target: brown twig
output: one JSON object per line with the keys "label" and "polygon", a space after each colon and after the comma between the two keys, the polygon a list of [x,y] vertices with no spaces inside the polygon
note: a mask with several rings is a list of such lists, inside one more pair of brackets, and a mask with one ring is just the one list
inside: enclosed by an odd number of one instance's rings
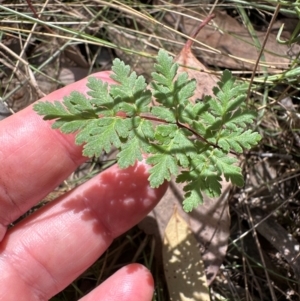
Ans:
{"label": "brown twig", "polygon": [[273,25],[279,12],[281,5],[279,4],[277,4],[275,11],[269,24],[261,49],[255,64],[250,81],[247,93],[247,97],[246,100],[248,100],[250,96],[251,87],[253,82],[254,78],[259,62],[264,50],[269,36]]}
{"label": "brown twig", "polygon": [[190,38],[186,43],[184,47],[186,50],[190,49],[192,45],[193,44],[195,39],[203,27],[205,27],[214,17],[215,19],[215,14],[211,14],[207,16],[199,25],[191,35]]}
{"label": "brown twig", "polygon": [[[222,148],[216,144],[210,142],[202,136],[200,135],[193,129],[188,126],[177,121],[176,124],[179,128],[185,129],[191,132],[196,138],[197,139],[211,146],[222,150]],[[152,116],[144,115],[139,115],[139,117],[146,119],[150,121],[162,123],[166,124],[170,124],[171,123],[161,119]],[[231,150],[230,153],[234,155],[237,155],[237,153]],[[129,118],[127,115],[123,117],[125,118]],[[174,122],[173,124],[175,124]]]}
{"label": "brown twig", "polygon": [[[40,18],[35,9],[30,0],[26,0],[27,3],[33,14],[36,19],[40,20]],[[53,34],[55,34],[55,32],[49,27],[45,25],[42,25],[47,31]]]}

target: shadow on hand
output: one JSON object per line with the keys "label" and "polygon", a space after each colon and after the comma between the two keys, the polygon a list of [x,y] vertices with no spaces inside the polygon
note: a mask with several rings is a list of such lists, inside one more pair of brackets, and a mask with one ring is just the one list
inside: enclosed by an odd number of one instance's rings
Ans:
{"label": "shadow on hand", "polygon": [[88,182],[70,192],[66,201],[64,202],[63,207],[76,213],[80,213],[83,221],[93,221],[93,228],[95,232],[102,231],[104,226],[108,233],[115,237],[126,231],[140,221],[156,204],[159,194],[149,186],[148,177],[148,171],[146,166],[142,163],[138,163],[133,166],[126,169],[120,169],[115,166],[92,179]]}

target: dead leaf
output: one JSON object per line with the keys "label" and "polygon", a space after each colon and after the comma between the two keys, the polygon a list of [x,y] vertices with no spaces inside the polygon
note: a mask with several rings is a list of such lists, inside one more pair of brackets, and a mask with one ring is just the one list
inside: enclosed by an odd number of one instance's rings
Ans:
{"label": "dead leaf", "polygon": [[[195,55],[201,57],[205,63],[214,66],[233,69],[245,69],[252,70],[257,59],[258,55],[258,51],[253,42],[253,39],[245,26],[243,25],[223,11],[216,11],[216,17],[213,22],[214,26],[209,25],[203,28],[197,37],[197,40],[217,50],[214,52],[206,52],[195,47],[194,50]],[[261,63],[266,63],[274,67],[275,68],[268,68],[268,72],[271,73],[279,69],[280,70],[288,68],[292,59],[290,56],[290,47],[276,43],[276,33],[271,33],[268,38],[264,53],[266,62],[261,59]],[[187,33],[191,33],[197,25],[199,21],[189,16],[182,18],[184,28]],[[256,31],[256,35],[262,45],[266,33],[263,31]],[[296,45],[297,50],[293,49],[293,53],[298,53],[300,49],[300,45]],[[258,70],[262,70],[262,66],[259,66]],[[228,55],[233,56],[237,58],[229,57]]]}
{"label": "dead leaf", "polygon": [[90,68],[89,64],[86,59],[82,54],[79,49],[79,48],[73,45],[69,45],[64,51],[64,56],[65,54],[66,58],[75,63],[76,66],[79,67],[86,69]]}
{"label": "dead leaf", "polygon": [[199,251],[198,244],[188,225],[176,210],[175,210],[167,226],[165,233],[163,251],[164,269],[170,296],[170,300],[177,301],[208,301],[210,300],[208,287],[206,282],[206,278],[204,270],[204,265]]}
{"label": "dead leaf", "polygon": [[258,232],[274,246],[279,252],[284,259],[288,262],[290,266],[293,270],[295,274],[295,278],[298,279],[300,278],[300,245],[298,241],[290,234],[272,217],[268,218],[262,222],[264,215],[264,211],[258,208],[256,208],[251,210],[252,216],[255,223],[259,224],[256,228]]}
{"label": "dead leaf", "polygon": [[[195,57],[191,50],[192,42],[188,41],[183,48],[179,54],[175,59],[175,60],[180,66],[177,73],[187,72],[190,79],[196,79],[197,83],[195,94],[191,99],[192,102],[194,102],[198,99],[202,99],[204,95],[209,95],[213,96],[213,92],[212,90],[214,86],[216,86],[218,79],[215,75],[209,73],[208,69]],[[196,30],[194,30],[194,33],[190,36],[194,39],[197,35],[199,31],[204,29],[204,27],[200,27],[201,23],[196,26]]]}
{"label": "dead leaf", "polygon": [[[208,71],[203,64],[199,62],[193,54],[190,49],[188,49],[181,52],[180,55],[176,58],[176,62],[181,65],[180,66],[178,71],[179,73],[186,72],[188,73],[190,79],[196,79],[197,83],[195,94],[191,99],[192,102],[194,102],[198,99],[202,99],[204,95],[209,95],[213,96],[212,88],[215,86],[218,80],[216,76],[208,73]],[[192,69],[187,66],[192,66]]]}
{"label": "dead leaf", "polygon": [[88,76],[89,70],[89,68],[73,67],[62,67],[59,73],[58,79],[65,85],[67,85],[79,80],[87,76]]}

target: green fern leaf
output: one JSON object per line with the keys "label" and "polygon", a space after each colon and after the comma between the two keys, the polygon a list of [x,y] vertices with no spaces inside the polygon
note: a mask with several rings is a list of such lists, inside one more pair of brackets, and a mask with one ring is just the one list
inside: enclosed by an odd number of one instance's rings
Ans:
{"label": "green fern leaf", "polygon": [[149,171],[150,175],[149,179],[150,183],[151,186],[155,188],[158,187],[163,184],[165,180],[170,181],[172,175],[177,175],[178,173],[178,165],[176,160],[172,155],[168,154],[156,154],[146,159],[148,160],[145,161],[149,164],[153,166]]}
{"label": "green fern leaf", "polygon": [[200,187],[196,187],[196,189],[192,190],[187,190],[189,191],[185,193],[184,198],[183,204],[183,208],[185,212],[190,212],[194,209],[203,204],[203,196],[201,192]]}
{"label": "green fern leaf", "polygon": [[152,106],[151,112],[154,116],[162,120],[165,120],[166,122],[175,123],[176,121],[176,117],[175,112],[169,109],[162,106],[154,106],[153,108]]}
{"label": "green fern leaf", "polygon": [[151,146],[150,141],[154,140],[154,131],[152,123],[150,121],[143,119],[139,117],[136,117],[130,120],[131,126],[128,138],[126,143],[123,143],[120,147],[121,150],[117,156],[118,160],[118,163],[121,168],[126,168],[134,164],[137,160],[142,161],[142,153],[149,153]]}
{"label": "green fern leaf", "polygon": [[[59,129],[64,133],[76,133],[76,144],[84,144],[83,154],[88,157],[99,156],[103,151],[107,152],[116,147],[119,151],[117,156],[119,167],[125,168],[144,158],[142,154],[147,154],[146,162],[151,165],[149,179],[151,187],[157,187],[174,176],[177,182],[185,183],[185,199],[182,206],[188,212],[203,202],[203,194],[213,198],[221,194],[221,176],[239,186],[243,186],[243,179],[237,159],[227,154],[233,151],[239,153],[256,145],[261,138],[259,134],[248,128],[254,122],[255,114],[246,108],[246,97],[247,85],[237,83],[229,71],[225,70],[214,91],[214,96],[206,96],[200,101],[194,104],[189,99],[194,95],[197,81],[189,79],[186,73],[177,74],[178,66],[165,51],[159,50],[155,70],[152,74],[151,91],[143,77],[138,75],[118,59],[114,60],[111,77],[117,83],[110,85],[90,76],[87,85],[89,89],[87,96],[77,92],[73,92],[61,102],[41,102],[34,105],[34,109],[47,120],[54,119],[53,128]],[[153,97],[157,105],[151,106]]]}
{"label": "green fern leaf", "polygon": [[164,86],[171,90],[173,89],[173,81],[176,75],[178,69],[178,65],[173,63],[173,59],[164,51],[160,50],[157,57],[157,63],[153,65],[156,71],[157,72],[153,72],[152,75],[153,80],[159,85]]}
{"label": "green fern leaf", "polygon": [[113,116],[117,113],[115,108],[116,104],[114,99],[111,96],[108,90],[108,84],[94,77],[89,77],[88,80],[87,86],[90,90],[86,93],[92,98],[86,101],[88,101],[92,104],[94,105],[95,111],[98,114],[109,117],[109,116]]}
{"label": "green fern leaf", "polygon": [[140,145],[139,140],[136,136],[134,138],[130,140],[125,144],[122,146],[122,150],[118,153],[117,157],[118,159],[118,163],[121,168],[126,168],[130,166],[133,166],[137,160],[141,161],[142,159],[142,153]]}
{"label": "green fern leaf", "polygon": [[74,91],[72,92],[71,92],[70,96],[64,98],[64,99],[63,103],[68,111],[72,114],[81,114],[85,112],[91,112],[93,115],[94,111],[94,108],[92,104],[86,100],[86,96],[81,93]]}
{"label": "green fern leaf", "polygon": [[200,171],[196,169],[188,172],[184,171],[177,177],[176,182],[180,183],[185,181],[186,185],[184,188],[185,193],[184,198],[183,207],[185,211],[190,212],[190,211],[203,203],[203,196],[202,191],[208,196],[213,198],[221,194],[221,185],[220,183],[221,179],[219,175],[214,172],[216,171],[211,171],[208,169],[203,169]]}
{"label": "green fern leaf", "polygon": [[211,158],[212,162],[221,174],[224,174],[225,178],[227,181],[231,181],[234,185],[241,187],[244,185],[244,181],[241,172],[241,168],[235,165],[237,163],[237,159],[233,157],[229,156],[224,156],[224,153],[220,150],[215,149],[212,157]]}
{"label": "green fern leaf", "polygon": [[251,130],[244,131],[241,129],[236,129],[235,131],[231,132],[225,129],[221,131],[219,139],[218,138],[217,143],[221,148],[227,152],[232,148],[235,152],[242,153],[244,148],[245,149],[249,149],[255,145],[257,144],[257,143],[261,138],[259,134],[251,131]]}
{"label": "green fern leaf", "polygon": [[40,115],[44,116],[43,119],[45,120],[49,120],[57,118],[70,117],[73,115],[69,112],[67,110],[63,105],[61,102],[56,101],[52,103],[47,101],[45,102],[41,102],[34,104],[33,109]]}
{"label": "green fern leaf", "polygon": [[94,156],[98,156],[103,152],[101,151],[110,152],[112,146],[117,148],[121,147],[121,141],[120,137],[127,138],[130,128],[130,120],[120,118],[104,117],[102,118],[93,120],[78,133],[76,137],[76,143],[80,145],[85,143],[83,153],[86,156],[90,157]]}

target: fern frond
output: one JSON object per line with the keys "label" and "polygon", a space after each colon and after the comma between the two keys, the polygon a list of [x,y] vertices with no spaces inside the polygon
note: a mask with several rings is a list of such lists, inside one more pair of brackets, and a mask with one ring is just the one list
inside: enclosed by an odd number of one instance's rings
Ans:
{"label": "fern frond", "polygon": [[[151,165],[149,180],[151,187],[158,187],[165,181],[170,181],[172,177],[176,177],[176,181],[184,183],[185,198],[183,204],[185,210],[190,211],[203,202],[203,193],[213,198],[221,194],[221,176],[239,186],[244,185],[241,170],[237,165],[237,159],[228,154],[232,151],[239,153],[256,145],[261,138],[259,134],[247,127],[254,122],[255,114],[247,109],[245,104],[247,85],[237,83],[229,71],[225,70],[220,80],[214,90],[214,97],[207,96],[195,104],[190,102],[190,98],[194,95],[197,81],[188,79],[187,73],[177,74],[178,66],[165,51],[159,50],[155,70],[152,74],[151,90],[147,89],[148,84],[142,76],[138,76],[119,59],[114,60],[111,78],[117,83],[110,86],[98,79],[90,77],[87,84],[88,89],[87,96],[77,92],[72,92],[69,96],[64,98],[63,102],[39,102],[33,106],[39,115],[43,115],[45,120],[55,119],[53,126],[65,133],[71,133],[76,132],[76,143],[84,145],[83,154],[88,157],[99,156],[103,151],[108,152],[114,147],[120,150],[117,156],[119,167],[124,168],[134,164],[138,160],[142,160],[143,154],[147,154],[146,162]],[[151,106],[152,97],[156,100],[157,106]]]}

